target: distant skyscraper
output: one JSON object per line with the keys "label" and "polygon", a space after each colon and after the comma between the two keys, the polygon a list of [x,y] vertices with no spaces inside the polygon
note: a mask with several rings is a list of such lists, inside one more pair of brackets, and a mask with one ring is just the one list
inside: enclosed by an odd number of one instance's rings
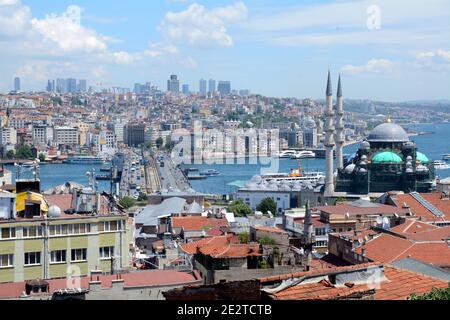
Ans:
{"label": "distant skyscraper", "polygon": [[205,95],[207,92],[207,81],[203,79],[202,78],[199,82],[199,92],[201,95]]}
{"label": "distant skyscraper", "polygon": [[83,79],[81,80],[79,80],[78,91],[81,92],[86,92],[87,90],[87,81]]}
{"label": "distant skyscraper", "polygon": [[167,83],[167,91],[170,92],[175,93],[179,93],[180,91],[180,85],[179,81],[177,77],[177,75],[171,75],[170,78]]}
{"label": "distant skyscraper", "polygon": [[218,83],[218,87],[217,89],[221,95],[229,95],[231,92],[231,85],[230,81],[219,81]]}
{"label": "distant skyscraper", "polygon": [[48,82],[46,90],[48,92],[54,92],[55,90],[55,81],[53,80],[48,80]]}
{"label": "distant skyscraper", "polygon": [[66,80],[64,79],[57,79],[56,86],[56,91],[59,93],[66,93]]}
{"label": "distant skyscraper", "polygon": [[182,90],[183,94],[187,94],[185,95],[189,94],[189,85],[187,84],[183,84],[182,86]]}
{"label": "distant skyscraper", "polygon": [[209,85],[208,92],[211,93],[215,92],[216,90],[216,81],[212,79],[209,80]]}
{"label": "distant skyscraper", "polygon": [[66,80],[66,87],[67,85],[66,92],[69,93],[75,93],[77,90],[77,83],[76,79],[70,78]]}
{"label": "distant skyscraper", "polygon": [[21,89],[20,83],[20,79],[19,77],[15,77],[14,80],[14,91],[19,92]]}

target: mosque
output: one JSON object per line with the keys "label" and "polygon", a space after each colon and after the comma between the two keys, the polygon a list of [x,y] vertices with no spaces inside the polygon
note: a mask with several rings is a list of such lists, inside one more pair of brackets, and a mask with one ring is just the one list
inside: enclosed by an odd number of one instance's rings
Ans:
{"label": "mosque", "polygon": [[[344,138],[343,133],[343,105],[341,79],[339,79],[336,105],[333,109],[331,78],[328,72],[328,81],[326,93],[327,97],[325,130],[326,165],[326,177],[324,195],[330,197],[350,195],[364,195],[384,193],[389,191],[418,192],[431,192],[435,178],[434,163],[424,154],[418,151],[414,142],[410,140],[408,135],[402,127],[394,123],[388,118],[386,122],[375,127],[369,134],[366,140],[361,142],[357,151],[353,156],[344,160],[343,153]],[[336,148],[336,157],[337,174],[334,172],[333,149]]]}

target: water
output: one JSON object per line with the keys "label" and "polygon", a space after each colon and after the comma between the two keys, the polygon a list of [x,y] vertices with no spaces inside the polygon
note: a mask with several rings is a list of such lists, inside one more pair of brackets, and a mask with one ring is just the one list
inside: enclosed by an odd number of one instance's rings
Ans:
{"label": "water", "polygon": [[[233,165],[221,164],[205,165],[186,165],[186,167],[198,168],[199,170],[212,169],[216,169],[222,173],[218,176],[209,177],[205,180],[195,180],[191,181],[193,188],[197,191],[201,192],[223,194],[235,192],[238,188],[243,186],[245,182],[251,179],[254,175],[261,174],[261,164],[243,164]],[[419,151],[427,155],[430,160],[441,160],[443,154],[450,153],[450,124],[426,124],[410,126],[410,128],[416,131],[432,131],[436,134],[428,135],[414,136],[410,139],[415,141]],[[303,168],[307,171],[325,171],[325,159],[302,159],[301,162]],[[284,172],[289,173],[290,169],[298,167],[297,160],[285,159],[279,159],[279,172]],[[353,144],[344,148],[344,154],[353,154],[357,149],[360,144]],[[443,178],[450,176],[450,170],[436,170],[437,175]]]}
{"label": "water", "polygon": [[[195,180],[191,181],[193,188],[197,191],[201,192],[223,194],[235,192],[241,186],[255,175],[263,173],[284,172],[288,173],[293,168],[297,168],[297,161],[289,159],[279,159],[279,167],[274,167],[278,170],[271,170],[274,168],[268,168],[268,159],[262,159],[264,163],[249,163],[248,158],[245,164],[241,163],[245,160],[239,160],[239,164],[186,165],[186,167],[200,168],[198,170],[215,169],[222,173],[218,176],[212,176],[205,180]],[[40,177],[43,191],[58,185],[71,181],[86,185],[88,184],[88,179],[85,173],[95,167],[96,173],[100,173],[101,165],[51,164],[44,164],[40,166]],[[432,131],[436,134],[411,137],[411,140],[415,141],[419,150],[425,154],[432,160],[441,160],[443,154],[450,153],[450,124],[427,124],[421,125],[409,126],[416,131]],[[325,171],[325,159],[303,159],[301,162],[303,168],[308,171]],[[344,154],[352,154],[358,149],[358,143],[344,148]],[[109,181],[98,181],[100,190],[110,191],[110,185]],[[450,170],[438,170],[436,174],[443,178],[450,176]],[[13,172],[13,179],[15,178],[16,170],[13,166],[5,166]],[[266,172],[261,172],[261,169],[266,169]],[[272,161],[278,161],[278,159],[272,159]],[[31,177],[30,171],[27,175]],[[25,174],[20,177],[24,178]]]}
{"label": "water", "polygon": [[[91,171],[95,168],[96,174],[102,173],[99,169],[105,166],[100,164],[93,165],[63,164],[41,164],[39,168],[39,175],[41,182],[41,190],[47,190],[70,181],[76,182],[83,185],[88,185],[89,181],[88,177],[86,176],[86,172]],[[98,190],[110,192],[110,181],[98,181]],[[31,170],[22,169],[20,176],[21,179],[26,178],[32,178],[33,176]],[[17,169],[13,166],[8,165],[4,167],[12,172],[13,178],[13,182],[17,174]]]}

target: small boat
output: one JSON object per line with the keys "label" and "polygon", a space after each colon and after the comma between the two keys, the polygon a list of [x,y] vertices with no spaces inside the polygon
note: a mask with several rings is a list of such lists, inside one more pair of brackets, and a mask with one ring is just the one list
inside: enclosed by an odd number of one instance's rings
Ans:
{"label": "small boat", "polygon": [[298,159],[315,158],[316,156],[316,154],[314,152],[310,151],[297,151],[293,156],[292,154],[291,159]]}
{"label": "small boat", "polygon": [[450,160],[450,153],[448,154],[444,154],[442,158],[444,160]]}
{"label": "small boat", "polygon": [[21,167],[26,168],[39,168],[39,164],[38,163],[34,161],[29,161],[31,162],[25,162],[21,164]]}
{"label": "small boat", "polygon": [[99,171],[104,172],[110,172],[111,171],[111,167],[103,167],[99,169],[101,170]]}
{"label": "small boat", "polygon": [[215,176],[220,175],[220,172],[214,169],[206,169],[208,170],[201,171],[199,174],[202,176]]}
{"label": "small boat", "polygon": [[111,175],[109,174],[98,174],[95,176],[96,180],[111,180]]}
{"label": "small boat", "polygon": [[207,179],[207,176],[203,175],[200,175],[199,170],[200,169],[194,168],[187,168],[189,169],[185,169],[185,173],[188,180],[200,180]]}
{"label": "small boat", "polygon": [[450,164],[447,163],[447,162],[439,160],[435,160],[434,163],[434,168],[437,170],[445,170],[450,169]]}

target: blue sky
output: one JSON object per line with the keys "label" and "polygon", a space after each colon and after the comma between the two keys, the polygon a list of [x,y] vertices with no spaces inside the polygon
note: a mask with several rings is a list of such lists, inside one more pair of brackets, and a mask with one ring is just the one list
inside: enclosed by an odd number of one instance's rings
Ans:
{"label": "blue sky", "polygon": [[126,1],[88,0],[0,0],[0,91],[11,90],[14,75],[21,76],[23,89],[44,89],[49,78],[66,77],[86,78],[91,85],[132,87],[134,83],[150,81],[164,89],[166,80],[171,73],[178,74],[182,83],[188,83],[192,90],[198,90],[198,79],[230,80],[234,89],[246,89],[269,96],[280,96],[323,98],[327,68],[331,69],[336,84],[338,73],[342,73],[344,93],[347,98],[375,99],[393,101],[424,99],[450,99],[450,0],[428,0],[425,5],[422,0],[334,1],[254,0],[248,1],[130,0]]}

